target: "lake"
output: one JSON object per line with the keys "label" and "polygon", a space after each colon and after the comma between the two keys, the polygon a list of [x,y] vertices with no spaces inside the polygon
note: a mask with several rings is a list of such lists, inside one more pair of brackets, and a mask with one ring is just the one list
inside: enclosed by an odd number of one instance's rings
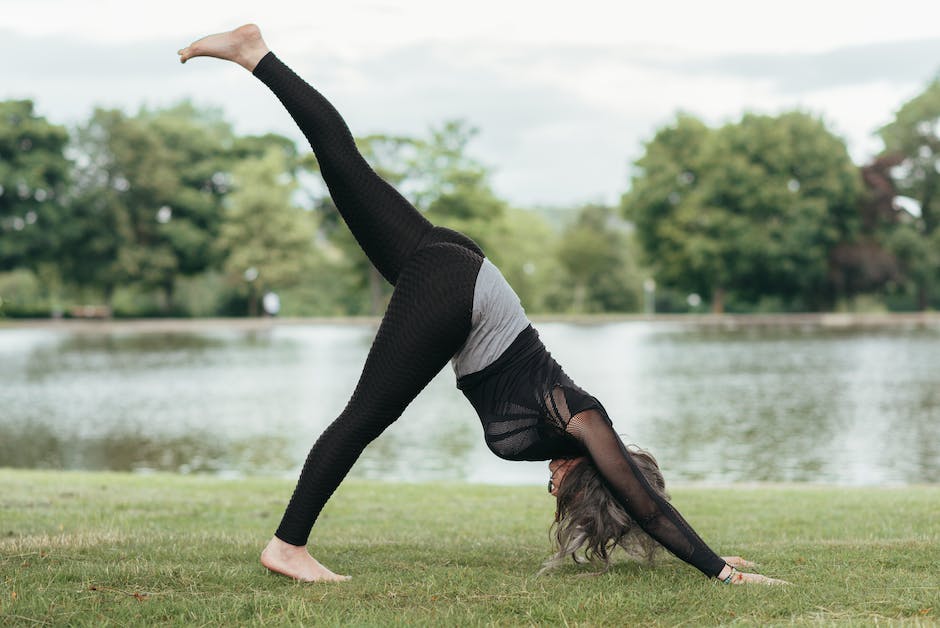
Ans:
{"label": "lake", "polygon": [[[715,482],[786,481],[873,485],[939,482],[940,478],[940,325],[835,329],[809,324],[734,327],[630,320],[581,324],[547,322],[536,325],[549,349],[576,382],[603,402],[624,440],[653,451],[669,480]],[[295,476],[314,440],[341,410],[354,387],[376,328],[372,323],[214,322],[208,323],[11,326],[0,328],[0,467]],[[517,484],[544,483],[548,476],[546,463],[517,463],[498,460],[485,446],[478,418],[454,385],[454,374],[448,366],[407,410],[404,416],[367,449],[351,473],[355,476],[407,481],[440,480]]]}

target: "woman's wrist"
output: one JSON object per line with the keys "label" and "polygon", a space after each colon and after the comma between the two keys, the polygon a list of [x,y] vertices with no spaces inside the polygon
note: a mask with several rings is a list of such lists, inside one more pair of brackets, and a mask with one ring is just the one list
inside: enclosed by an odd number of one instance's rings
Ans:
{"label": "woman's wrist", "polygon": [[726,563],[725,565],[716,577],[718,580],[723,582],[727,584],[730,584],[735,573],[736,573],[736,569],[730,564]]}

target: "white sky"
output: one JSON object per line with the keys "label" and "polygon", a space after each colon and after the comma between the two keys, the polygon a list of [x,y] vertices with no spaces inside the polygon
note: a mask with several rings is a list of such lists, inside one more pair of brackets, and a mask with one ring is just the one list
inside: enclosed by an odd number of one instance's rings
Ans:
{"label": "white sky", "polygon": [[496,192],[520,205],[561,205],[591,201],[614,202],[627,187],[630,162],[640,156],[643,142],[682,109],[715,124],[734,119],[746,110],[773,113],[796,107],[822,115],[832,130],[846,139],[853,157],[860,163],[881,147],[871,134],[940,71],[940,3],[936,0],[769,2],[726,0],[613,1],[480,0],[468,4],[425,0],[243,1],[202,0],[146,2],[98,0],[0,0],[0,99],[33,97],[41,114],[66,125],[81,122],[96,104],[134,110],[141,105],[162,106],[189,97],[199,104],[221,106],[240,133],[277,132],[302,139],[273,97],[244,71],[213,60],[197,60],[181,68],[174,51],[200,35],[252,21],[260,25],[271,48],[335,102],[356,135],[379,132],[419,135],[448,118],[464,118],[481,130],[470,151],[493,169]]}

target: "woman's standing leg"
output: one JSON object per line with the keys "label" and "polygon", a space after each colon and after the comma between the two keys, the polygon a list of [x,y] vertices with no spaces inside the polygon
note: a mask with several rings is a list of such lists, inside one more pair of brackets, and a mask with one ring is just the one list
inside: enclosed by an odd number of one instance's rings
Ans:
{"label": "woman's standing leg", "polygon": [[295,551],[306,545],[311,528],[322,508],[366,446],[402,414],[406,407],[445,365],[464,343],[470,331],[474,286],[483,258],[463,247],[449,242],[421,247],[404,265],[353,395],[340,415],[319,438],[309,453],[289,505],[273,540],[262,556],[262,562],[271,569],[302,580],[333,579],[333,574],[322,575],[318,564],[314,565],[308,554]]}

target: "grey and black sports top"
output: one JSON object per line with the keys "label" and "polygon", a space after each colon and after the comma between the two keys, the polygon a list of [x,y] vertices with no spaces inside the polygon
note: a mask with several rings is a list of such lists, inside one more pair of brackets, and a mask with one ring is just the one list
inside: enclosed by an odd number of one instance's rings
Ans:
{"label": "grey and black sports top", "polygon": [[518,296],[495,265],[484,258],[475,285],[470,335],[452,360],[458,386],[474,407],[483,422],[486,442],[489,448],[500,457],[512,460],[545,460],[549,458],[579,456],[585,453],[578,441],[565,430],[570,417],[584,410],[602,408],[600,402],[576,386],[547,351],[525,313]]}
{"label": "grey and black sports top", "polygon": [[519,298],[496,266],[484,258],[475,283],[470,333],[464,345],[452,359],[453,368],[458,378],[482,370],[497,360],[524,329],[530,325]]}

